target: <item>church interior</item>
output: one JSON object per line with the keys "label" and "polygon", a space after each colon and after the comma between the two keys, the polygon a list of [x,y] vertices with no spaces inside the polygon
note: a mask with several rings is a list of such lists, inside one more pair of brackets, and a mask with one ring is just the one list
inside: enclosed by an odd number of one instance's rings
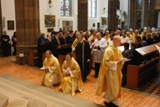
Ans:
{"label": "church interior", "polygon": [[[43,80],[45,73],[41,68],[45,59],[45,52],[46,50],[50,49],[55,57],[58,54],[54,54],[59,50],[52,50],[53,47],[49,44],[56,35],[72,34],[76,35],[76,32],[83,32],[83,36],[88,33],[90,37],[94,31],[100,32],[105,39],[106,33],[108,31],[110,36],[116,34],[122,37],[124,32],[125,36],[129,32],[131,36],[131,31],[135,35],[137,30],[139,35],[142,39],[145,31],[148,38],[154,38],[153,43],[147,42],[147,45],[135,49],[140,56],[135,58],[136,64],[131,64],[125,65],[127,73],[123,74],[125,77],[125,85],[122,84],[121,91],[121,97],[118,102],[118,107],[160,107],[160,59],[159,55],[160,51],[158,53],[156,46],[160,46],[160,0],[86,0],[0,0],[0,32],[2,36],[0,36],[0,88],[0,107],[107,107],[104,102],[105,92],[100,96],[95,95],[96,88],[98,79],[95,75],[95,67],[92,61],[92,52],[91,55],[91,60],[89,64],[87,79],[83,81],[84,89],[82,92],[76,91],[75,95],[73,96],[63,93],[59,89],[60,84],[54,85],[51,89],[42,85]],[[42,36],[51,36],[51,40],[44,43],[45,50],[41,51],[40,57],[39,55],[38,40]],[[7,47],[3,45],[3,36],[8,34],[9,46],[7,55],[5,52]],[[62,66],[66,53],[65,54],[61,51],[57,56],[60,66]],[[74,42],[62,46],[61,50],[65,49],[67,52],[71,52]],[[89,40],[89,37],[85,36],[85,39],[91,47]],[[124,43],[121,42],[120,50],[123,51]],[[132,42],[137,40],[128,40],[131,49]],[[13,38],[16,31],[16,39]],[[139,63],[137,62],[143,58],[143,60]],[[110,41],[107,41],[109,47]],[[14,44],[14,40],[17,42]]]}

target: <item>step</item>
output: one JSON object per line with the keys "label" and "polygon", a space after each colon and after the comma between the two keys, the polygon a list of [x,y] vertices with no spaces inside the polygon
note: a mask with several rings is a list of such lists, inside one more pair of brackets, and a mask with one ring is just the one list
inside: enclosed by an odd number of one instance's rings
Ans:
{"label": "step", "polygon": [[3,94],[0,93],[0,107],[7,107],[8,105],[8,97]]}
{"label": "step", "polygon": [[5,85],[0,84],[1,86],[0,91],[1,95],[3,92],[4,95],[9,97],[8,102],[8,106],[6,107],[29,107],[28,102],[29,101],[25,99],[21,97],[20,97],[13,92],[8,91],[7,89],[8,87],[3,86]]}
{"label": "step", "polygon": [[[55,98],[57,97],[56,95],[50,96],[49,96],[44,93],[42,93],[36,90],[40,88],[45,89],[44,91],[48,92],[46,91],[51,90],[50,94],[51,94],[55,91],[54,90],[41,86],[39,86],[35,84],[30,84],[26,81],[29,88],[25,87],[22,85],[16,84],[15,80],[13,83],[13,81],[9,81],[7,77],[7,79],[5,78],[1,78],[0,76],[0,82],[1,88],[3,88],[7,87],[7,89],[6,90],[10,92],[12,92],[20,96],[21,97],[33,98],[46,103],[47,105],[47,107],[79,107],[72,104],[73,103],[69,103],[65,100],[63,101],[60,99]],[[18,81],[23,81],[21,80],[20,80]],[[10,87],[11,86],[13,87]],[[31,88],[33,89],[30,89]]]}
{"label": "step", "polygon": [[29,107],[47,107],[47,104],[43,102],[33,98],[24,97],[22,98],[28,99],[29,103]]}
{"label": "step", "polygon": [[45,87],[39,85],[26,81],[19,78],[4,74],[3,74],[1,75],[0,76],[0,83],[1,85],[4,81],[7,85],[8,84],[11,86],[15,86],[13,87],[9,87],[8,91],[9,90],[11,91],[13,90],[18,94],[25,96],[30,97],[43,102],[47,104],[47,107],[102,107],[102,106],[85,100],[78,98],[74,96],[71,96],[55,90]]}
{"label": "step", "polygon": [[30,98],[29,101],[29,107],[47,107],[47,104],[32,98]]}

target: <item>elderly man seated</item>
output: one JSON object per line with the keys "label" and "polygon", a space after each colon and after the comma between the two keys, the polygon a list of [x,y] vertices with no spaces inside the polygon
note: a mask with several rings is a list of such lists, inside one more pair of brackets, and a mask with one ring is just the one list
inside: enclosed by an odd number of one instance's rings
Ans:
{"label": "elderly man seated", "polygon": [[71,55],[70,53],[66,55],[66,60],[63,62],[62,67],[63,75],[64,77],[62,82],[60,86],[60,90],[64,93],[68,94],[75,95],[75,91],[77,90],[82,91],[83,89],[83,83],[82,81],[80,68],[78,64],[75,60],[76,59],[72,58],[72,53]]}
{"label": "elderly man seated", "polygon": [[43,63],[43,67],[41,69],[45,70],[45,74],[42,82],[42,86],[43,84],[44,86],[52,88],[52,86],[61,82],[63,78],[63,77],[60,66],[58,59],[51,54],[53,53],[49,50],[47,50],[46,53],[46,57]]}

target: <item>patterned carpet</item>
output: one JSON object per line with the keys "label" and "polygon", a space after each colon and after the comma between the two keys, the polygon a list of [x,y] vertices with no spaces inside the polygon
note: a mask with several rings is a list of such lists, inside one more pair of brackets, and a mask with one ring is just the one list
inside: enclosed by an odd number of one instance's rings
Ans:
{"label": "patterned carpet", "polygon": [[145,92],[151,94],[152,94],[160,96],[160,75],[158,72],[157,74],[151,75],[149,79],[142,85],[141,86],[139,91]]}
{"label": "patterned carpet", "polygon": [[[120,100],[119,101],[119,106],[122,107],[160,107],[160,77],[157,76],[157,78],[154,78],[148,81],[151,81],[141,86],[145,88],[140,88],[140,91],[132,90],[126,88],[122,88],[122,95]],[[0,74],[7,74],[21,78],[25,80],[27,80],[36,84],[41,84],[43,76],[44,76],[44,72],[40,70],[40,69],[36,67],[32,67],[27,65],[20,65],[12,62],[15,62],[15,57],[13,56],[5,58],[1,57],[0,58]],[[75,96],[88,101],[92,101],[91,102],[103,105],[104,100],[102,96],[96,96],[94,95],[96,86],[96,81],[98,80],[94,78],[94,71],[93,69],[88,77],[86,84],[85,82],[84,85],[85,89],[80,93],[77,92]],[[56,86],[52,89],[59,91],[58,88],[58,86]],[[140,92],[143,91],[145,92]],[[148,93],[143,93],[146,92]]]}

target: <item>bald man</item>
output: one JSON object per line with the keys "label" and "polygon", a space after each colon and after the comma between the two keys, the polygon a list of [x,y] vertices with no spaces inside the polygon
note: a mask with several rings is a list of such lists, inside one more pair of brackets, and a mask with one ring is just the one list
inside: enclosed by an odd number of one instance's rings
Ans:
{"label": "bald man", "polygon": [[121,60],[120,59],[124,58],[123,57],[118,47],[119,46],[121,42],[120,40],[120,36],[117,36],[117,35],[113,37],[113,45],[109,46],[105,51],[104,54],[101,64],[100,70],[99,72],[98,81],[96,89],[96,95],[100,95],[103,93],[101,92],[106,92],[105,101],[105,105],[108,107],[118,107],[118,98],[122,97],[121,96],[121,85],[122,77],[121,70],[123,66],[123,61]]}

